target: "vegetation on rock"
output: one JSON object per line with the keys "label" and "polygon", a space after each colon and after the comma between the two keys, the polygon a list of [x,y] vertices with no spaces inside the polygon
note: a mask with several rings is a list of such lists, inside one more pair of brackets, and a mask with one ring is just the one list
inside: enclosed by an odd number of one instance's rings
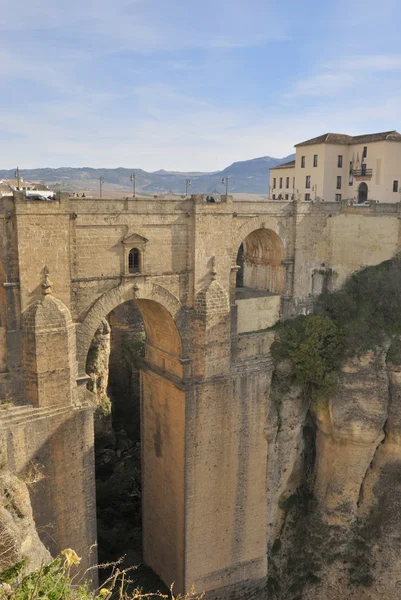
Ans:
{"label": "vegetation on rock", "polygon": [[380,345],[388,348],[387,360],[395,364],[401,364],[401,312],[399,308],[401,304],[401,257],[399,256],[373,267],[368,267],[350,276],[341,290],[331,293],[325,293],[320,296],[316,306],[315,314],[296,318],[279,323],[276,327],[278,335],[271,349],[273,359],[277,363],[286,359],[291,361],[292,369],[292,382],[301,386],[313,405],[325,398],[335,389],[336,374],[343,360],[348,357],[363,353]]}
{"label": "vegetation on rock", "polygon": [[12,567],[0,572],[0,600],[110,600],[115,597],[121,600],[141,600],[147,598],[162,598],[170,600],[199,600],[203,599],[203,594],[198,595],[192,588],[186,595],[174,595],[172,587],[169,595],[158,593],[146,594],[134,586],[130,574],[135,569],[119,570],[118,565],[114,565],[112,572],[106,581],[96,590],[91,589],[90,582],[83,584],[76,584],[71,573],[72,568],[80,563],[80,559],[73,549],[64,549],[55,560],[24,576],[25,561],[21,561]]}

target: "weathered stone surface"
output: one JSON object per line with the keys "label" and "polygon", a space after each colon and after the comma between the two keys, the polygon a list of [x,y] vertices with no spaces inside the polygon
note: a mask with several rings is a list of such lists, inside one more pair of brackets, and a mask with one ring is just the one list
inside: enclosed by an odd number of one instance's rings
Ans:
{"label": "weathered stone surface", "polygon": [[27,571],[31,571],[50,561],[51,556],[40,540],[35,526],[28,488],[23,482],[14,475],[3,469],[0,473],[0,571],[12,566],[21,560],[25,558]]}
{"label": "weathered stone surface", "polygon": [[[398,368],[386,364],[386,348],[378,348],[361,356],[348,360],[339,372],[337,388],[326,407],[321,407],[316,415],[316,459],[311,463],[310,482],[304,479],[292,503],[287,503],[283,515],[277,512],[270,556],[270,597],[282,600],[373,600],[379,597],[388,600],[396,599],[401,578],[401,562],[399,558],[401,517],[400,495],[401,491],[400,469],[401,465],[401,373]],[[295,460],[302,460],[302,456],[311,440],[304,439],[303,444],[294,444]],[[280,420],[280,427],[269,433],[270,447],[280,441],[279,431],[286,424]],[[284,453],[287,444],[283,437],[280,452]],[[273,497],[272,504],[274,509],[277,503]],[[301,401],[297,410],[301,410]]]}
{"label": "weathered stone surface", "polygon": [[[267,514],[272,523],[269,542],[273,553],[273,536],[290,528],[288,504],[294,501],[297,478],[313,469],[313,431],[308,414],[300,430],[306,407],[297,407],[295,391],[281,410],[283,429],[268,400],[271,368],[262,331],[238,334],[238,312],[235,307],[236,258],[240,244],[249,239],[247,284],[252,286],[269,285],[282,295],[281,317],[312,310],[317,287],[312,275],[323,266],[332,269],[334,286],[339,286],[353,270],[391,258],[401,246],[399,207],[379,205],[362,213],[337,203],[232,202],[230,197],[212,205],[200,197],[171,200],[142,198],[130,199],[72,199],[62,195],[53,202],[34,202],[17,193],[13,199],[1,200],[0,211],[3,223],[0,239],[0,282],[4,290],[0,320],[6,332],[2,337],[0,393],[19,404],[33,403],[35,415],[0,415],[7,465],[20,474],[28,462],[39,455],[45,467],[46,483],[40,483],[32,498],[35,518],[52,552],[68,544],[83,556],[96,538],[93,451],[93,420],[85,370],[88,351],[100,323],[117,307],[131,300],[141,313],[147,337],[141,392],[145,522],[145,555],[169,584],[174,579],[183,592],[193,583],[211,593],[264,580],[267,572]],[[353,396],[343,373],[344,388],[354,412],[345,411],[338,395],[330,419],[320,418],[316,493],[320,504],[327,501],[330,510],[321,515],[320,529],[357,518],[359,486],[380,439],[385,403],[379,399],[384,387],[372,363],[362,373],[376,372],[364,389],[372,388],[372,414],[361,390]],[[127,263],[132,244],[139,246],[141,273],[131,273]],[[42,298],[44,266],[51,272],[53,299]],[[302,521],[302,510],[297,513],[303,540],[315,523]],[[378,490],[373,481],[363,492],[372,506]],[[338,516],[342,500],[341,485],[350,508],[345,519]],[[105,369],[103,364],[96,383],[104,391]],[[267,453],[265,429],[275,445]],[[271,421],[277,420],[277,434],[270,436]],[[274,506],[275,502],[287,506],[287,514]],[[315,545],[321,532],[315,527]],[[265,466],[269,455],[269,481]]]}

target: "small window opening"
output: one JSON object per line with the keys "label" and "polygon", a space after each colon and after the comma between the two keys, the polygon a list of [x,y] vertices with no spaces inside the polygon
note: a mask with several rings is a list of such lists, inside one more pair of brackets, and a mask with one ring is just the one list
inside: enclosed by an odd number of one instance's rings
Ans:
{"label": "small window opening", "polygon": [[129,253],[128,260],[129,273],[136,273],[140,272],[140,254],[138,249],[136,248],[132,248]]}

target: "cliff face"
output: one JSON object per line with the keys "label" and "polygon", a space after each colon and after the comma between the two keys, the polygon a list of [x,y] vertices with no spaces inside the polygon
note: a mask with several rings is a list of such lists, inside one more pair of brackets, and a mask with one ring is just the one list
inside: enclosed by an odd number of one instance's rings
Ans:
{"label": "cliff face", "polygon": [[271,424],[267,432],[269,447],[269,597],[279,600],[319,600],[372,599],[392,600],[398,596],[401,573],[400,541],[401,535],[401,369],[386,362],[386,349],[378,348],[359,357],[347,360],[340,369],[335,391],[325,404],[319,403],[312,411],[308,409],[308,398],[297,388],[289,386],[283,390],[282,381],[273,380],[271,398]]}
{"label": "cliff face", "polygon": [[14,475],[5,470],[0,470],[0,572],[14,565],[23,559],[26,561],[26,570],[31,571],[50,561],[51,557],[39,538],[34,522],[28,489],[26,485]]}
{"label": "cliff face", "polygon": [[110,326],[107,320],[103,319],[94,336],[88,355],[86,367],[86,371],[91,378],[88,388],[95,394],[97,408],[95,415],[95,433],[98,439],[102,439],[107,440],[112,434],[111,404],[107,392],[109,372],[110,342],[110,335],[111,331]]}

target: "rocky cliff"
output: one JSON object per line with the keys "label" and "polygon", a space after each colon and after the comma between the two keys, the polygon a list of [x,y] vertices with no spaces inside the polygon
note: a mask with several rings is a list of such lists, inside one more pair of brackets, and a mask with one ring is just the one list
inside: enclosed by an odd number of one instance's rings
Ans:
{"label": "rocky cliff", "polygon": [[34,522],[28,488],[25,483],[3,468],[0,472],[0,572],[13,566],[24,559],[27,572],[38,568],[50,560],[50,555],[40,540]]}
{"label": "rocky cliff", "polygon": [[[295,324],[290,335],[284,333],[277,344],[287,348],[276,353],[276,365],[270,393],[270,419],[266,432],[269,445],[268,467],[269,561],[268,599],[279,600],[393,600],[401,596],[401,372],[399,348],[399,315],[387,305],[379,312],[373,307],[377,306],[376,290],[370,299],[347,283],[349,296],[344,304],[344,294],[323,302],[324,320],[330,311],[333,322],[323,335],[324,323],[317,317],[305,317],[301,326]],[[352,296],[353,310],[345,317],[344,307]],[[372,318],[381,321],[376,331]],[[394,294],[389,301],[393,304]]]}

